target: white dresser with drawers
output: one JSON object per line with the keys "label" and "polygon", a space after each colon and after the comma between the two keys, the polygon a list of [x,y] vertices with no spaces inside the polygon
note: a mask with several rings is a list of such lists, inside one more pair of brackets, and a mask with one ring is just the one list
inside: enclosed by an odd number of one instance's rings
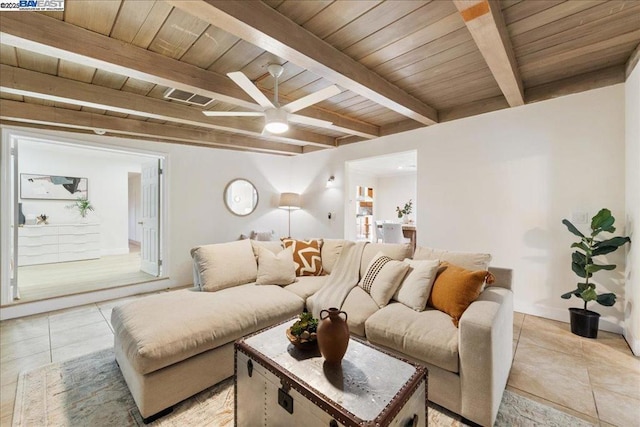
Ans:
{"label": "white dresser with drawers", "polygon": [[48,225],[25,225],[18,228],[18,265],[22,266],[92,259],[100,258],[100,224],[50,224]]}

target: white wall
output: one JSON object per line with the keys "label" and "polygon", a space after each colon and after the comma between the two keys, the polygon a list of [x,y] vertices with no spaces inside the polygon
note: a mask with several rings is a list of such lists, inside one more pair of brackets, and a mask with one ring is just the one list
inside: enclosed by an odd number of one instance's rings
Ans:
{"label": "white wall", "polygon": [[377,198],[376,202],[377,210],[377,219],[382,220],[392,220],[399,221],[396,210],[398,206],[402,208],[409,200],[413,200],[413,210],[409,218],[415,221],[418,206],[417,203],[417,173],[390,176],[379,176],[377,182]]}
{"label": "white wall", "polygon": [[[292,165],[295,175],[313,176],[327,170],[338,170],[345,161],[414,149],[418,151],[417,198],[427,208],[417,210],[418,244],[454,250],[490,252],[493,256],[493,265],[512,268],[514,272],[515,307],[518,311],[568,321],[568,307],[582,306],[577,299],[563,300],[560,295],[574,288],[577,279],[570,267],[572,236],[561,223],[562,218],[571,218],[573,211],[587,211],[591,216],[604,206],[611,209],[622,230],[624,221],[625,180],[624,171],[624,85],[617,85],[546,101],[459,120],[358,144],[351,144],[337,150],[316,152],[301,157]],[[623,257],[619,255],[609,259],[619,264],[618,271],[597,273],[595,279],[603,285],[601,291],[608,289],[619,294],[618,303],[613,307],[589,306],[602,314],[601,328],[621,332],[624,306]],[[322,210],[339,208],[342,198],[326,191]],[[319,227],[327,237],[342,235],[341,223],[337,222],[328,227]],[[314,236],[316,224],[311,219],[305,223],[305,233]],[[320,212],[306,211],[310,218],[321,218]],[[343,182],[343,177],[336,175],[337,183]]]}
{"label": "white wall", "polygon": [[626,218],[627,222],[626,235],[631,236],[632,242],[628,247],[625,291],[626,295],[625,314],[625,336],[635,354],[640,356],[640,220],[640,66],[636,65],[635,69],[627,79],[625,87],[625,110],[626,114],[625,125],[626,151]]}
{"label": "white wall", "polygon": [[[578,300],[562,300],[559,295],[573,288],[577,280],[570,268],[570,246],[573,238],[560,222],[576,211],[586,211],[591,215],[604,206],[612,210],[622,231],[625,215],[625,186],[624,85],[617,85],[547,101],[446,123],[333,150],[324,150],[294,158],[93,136],[89,139],[117,146],[165,153],[168,157],[166,176],[170,209],[167,216],[170,278],[167,285],[173,287],[192,283],[189,249],[196,245],[228,241],[252,230],[275,230],[280,237],[287,233],[287,211],[276,209],[279,193],[287,190],[303,194],[303,209],[292,213],[292,236],[344,237],[346,231],[344,213],[349,205],[344,161],[410,150],[418,151],[417,198],[426,209],[417,209],[418,244],[455,250],[484,251],[494,254],[493,265],[512,268],[514,272],[515,307],[518,311],[568,321],[568,307],[581,306]],[[256,212],[247,217],[233,216],[223,206],[222,195],[226,183],[236,177],[248,178],[258,187],[260,199]],[[619,295],[618,303],[612,308],[590,306],[602,314],[601,328],[620,332],[624,316],[624,256],[610,259],[619,263],[618,271],[597,273],[596,280]],[[326,181],[331,174],[336,178],[334,187],[326,189]],[[333,219],[327,219],[327,212],[334,212]]]}
{"label": "white wall", "polygon": [[[90,223],[99,223],[101,232],[101,254],[106,255],[128,253],[128,172],[140,170],[139,160],[130,156],[102,151],[71,147],[63,145],[21,140],[19,144],[19,173],[83,177],[88,179],[88,198],[96,210],[88,213],[87,218]],[[23,214],[47,214],[49,224],[78,223],[80,219],[77,209],[67,208],[74,200],[55,200],[21,199]]]}

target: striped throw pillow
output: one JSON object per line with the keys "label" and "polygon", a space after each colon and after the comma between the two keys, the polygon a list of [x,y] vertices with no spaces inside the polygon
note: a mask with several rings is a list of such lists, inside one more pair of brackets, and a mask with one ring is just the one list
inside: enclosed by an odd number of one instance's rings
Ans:
{"label": "striped throw pillow", "polygon": [[358,285],[368,293],[380,308],[386,306],[400,285],[409,268],[409,264],[405,262],[394,260],[380,252],[372,259],[365,274],[362,278]]}
{"label": "striped throw pillow", "polygon": [[285,248],[291,248],[293,253],[293,259],[296,266],[296,276],[317,276],[322,275],[323,271],[321,255],[320,249],[322,244],[322,240],[304,240],[282,239]]}

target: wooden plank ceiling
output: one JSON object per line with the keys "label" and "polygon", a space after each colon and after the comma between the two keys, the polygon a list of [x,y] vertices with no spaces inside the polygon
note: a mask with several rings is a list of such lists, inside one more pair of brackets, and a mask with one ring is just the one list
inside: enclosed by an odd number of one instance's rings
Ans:
{"label": "wooden plank ceiling", "polygon": [[[295,0],[242,1],[66,0],[64,12],[4,12],[0,14],[0,116],[3,124],[62,129],[85,133],[103,129],[110,135],[290,155],[332,147],[500,109],[622,82],[637,58],[640,39],[640,1],[560,0],[309,1]],[[240,70],[272,100],[275,80],[266,71],[270,62],[283,65],[279,88],[279,102],[285,104],[335,84],[341,88],[341,93],[298,112],[302,116],[332,123],[327,127],[292,124],[290,130],[281,135],[263,134],[263,117],[206,117],[201,111],[261,111],[261,107],[225,74]],[[215,99],[205,107],[165,99],[164,94],[171,87]]]}

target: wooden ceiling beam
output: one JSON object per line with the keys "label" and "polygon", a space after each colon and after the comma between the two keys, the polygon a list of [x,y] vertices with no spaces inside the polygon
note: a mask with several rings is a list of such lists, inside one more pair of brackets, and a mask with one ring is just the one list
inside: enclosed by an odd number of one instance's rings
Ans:
{"label": "wooden ceiling beam", "polygon": [[303,153],[303,147],[282,143],[266,141],[245,137],[238,137],[234,135],[217,133],[206,130],[192,129],[164,124],[158,124],[132,119],[126,119],[86,112],[0,99],[0,120],[47,126],[59,129],[63,128],[91,130],[103,130],[109,133],[134,137],[154,138],[198,145],[216,146],[281,154],[294,155]]}
{"label": "wooden ceiling beam", "polygon": [[[260,110],[259,106],[249,96],[227,77],[162,55],[73,25],[60,20],[36,13],[0,14],[0,37],[3,44],[42,54],[168,87],[172,87],[206,96],[250,110]],[[367,138],[375,138],[379,136],[379,128],[374,125],[333,113],[324,109],[311,107],[296,113],[333,123],[330,129],[353,135],[358,135]]]}
{"label": "wooden ceiling beam", "polygon": [[625,65],[625,78],[628,78],[631,74],[635,68],[635,67],[640,60],[640,44],[638,44],[630,56]]}
{"label": "wooden ceiling beam", "polygon": [[402,120],[404,121],[394,122],[390,123],[381,127],[381,136],[385,136],[389,135],[403,132],[416,129],[424,126],[422,126],[414,121],[410,120]]}
{"label": "wooden ceiling beam", "polygon": [[515,56],[502,14],[500,5],[497,0],[453,0],[474,40],[507,101],[511,107],[524,105],[524,94],[522,81]]}
{"label": "wooden ceiling beam", "polygon": [[[289,156],[297,155],[301,153],[294,153],[282,152],[239,146],[235,146],[184,139],[169,139],[159,136],[146,136],[126,134],[114,134],[113,135],[105,134],[107,136],[113,136],[124,137],[135,140],[176,144],[209,148],[215,148],[236,151],[264,153]],[[87,135],[95,135],[94,131],[88,129],[74,128],[62,128],[58,126],[44,125],[14,121],[0,119],[0,126],[10,126],[16,128],[23,128],[31,130],[36,129],[73,133]],[[319,147],[313,147],[319,150],[323,149]],[[303,155],[305,150],[302,150]]]}
{"label": "wooden ceiling beam", "polygon": [[168,3],[208,22],[215,26],[313,73],[396,112],[426,125],[437,124],[438,118],[436,110],[413,97],[347,55],[343,53],[261,1],[224,1],[210,0],[188,1],[169,0]]}
{"label": "wooden ceiling beam", "polygon": [[[0,64],[0,92],[58,102],[140,116],[212,129],[258,137],[262,136],[263,125],[253,119],[229,117],[207,118],[199,109],[176,103],[72,80]],[[268,139],[299,145],[317,145],[326,148],[335,146],[334,139],[329,136],[317,134],[309,131],[292,128],[286,135],[273,135]]]}
{"label": "wooden ceiling beam", "polygon": [[529,88],[527,88],[525,92],[527,103],[532,103],[580,92],[621,83],[625,81],[625,65],[621,64],[565,78],[548,83]]}

